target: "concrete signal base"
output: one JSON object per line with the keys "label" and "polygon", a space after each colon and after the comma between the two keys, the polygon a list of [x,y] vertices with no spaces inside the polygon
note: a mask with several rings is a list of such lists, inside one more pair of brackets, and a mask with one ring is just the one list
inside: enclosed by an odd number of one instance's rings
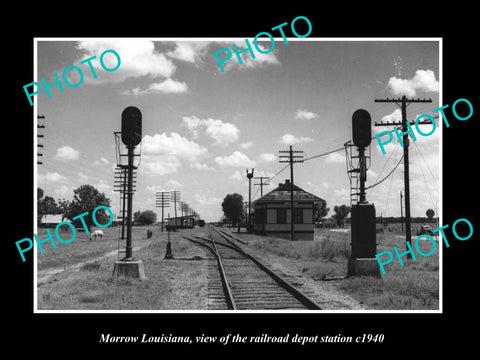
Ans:
{"label": "concrete signal base", "polygon": [[123,259],[116,261],[114,266],[113,275],[123,276],[133,278],[137,278],[144,281],[145,277],[144,268],[142,260],[132,258],[130,259]]}
{"label": "concrete signal base", "polygon": [[351,257],[348,262],[348,270],[347,275],[348,277],[355,276],[368,276],[381,277],[380,272],[379,264],[376,258],[359,258],[355,259]]}

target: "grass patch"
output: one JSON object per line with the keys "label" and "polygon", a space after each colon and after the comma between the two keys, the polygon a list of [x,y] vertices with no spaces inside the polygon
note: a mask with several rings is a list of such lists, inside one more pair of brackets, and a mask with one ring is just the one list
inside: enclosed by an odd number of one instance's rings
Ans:
{"label": "grass patch", "polygon": [[[148,246],[134,252],[134,256],[143,261],[147,279],[143,281],[136,279],[112,276],[113,268],[116,258],[111,257],[86,263],[77,271],[72,271],[58,275],[55,281],[50,281],[37,288],[38,310],[158,310],[181,309],[207,309],[207,262],[203,261],[165,260],[166,236],[160,238],[153,236]],[[187,241],[181,238],[181,234],[172,234],[171,239],[173,256],[179,258],[188,258],[193,255],[206,256]]]}
{"label": "grass patch", "polygon": [[102,264],[98,261],[94,261],[92,262],[88,262],[81,266],[80,270],[87,271],[99,271],[100,268]]}
{"label": "grass patch", "polygon": [[[39,271],[48,268],[63,267],[67,267],[77,263],[90,260],[96,257],[100,257],[109,252],[116,251],[119,247],[125,249],[125,242],[119,243],[120,227],[109,227],[102,229],[104,235],[103,239],[93,240],[89,240],[89,236],[84,232],[77,232],[74,240],[69,243],[62,243],[56,239],[54,229],[49,229],[57,247],[53,248],[52,242],[48,241],[42,244],[43,254],[40,253],[39,249],[35,245],[33,251],[37,251],[37,267]],[[151,227],[153,230],[153,237],[147,241],[146,236],[147,227],[143,226],[133,226],[132,231],[133,245],[140,245],[146,242],[150,242],[164,238],[166,233],[162,233],[155,227]],[[46,239],[48,235],[45,228],[40,228],[37,235],[40,240]],[[71,235],[70,231],[60,232],[63,238],[68,239]]]}

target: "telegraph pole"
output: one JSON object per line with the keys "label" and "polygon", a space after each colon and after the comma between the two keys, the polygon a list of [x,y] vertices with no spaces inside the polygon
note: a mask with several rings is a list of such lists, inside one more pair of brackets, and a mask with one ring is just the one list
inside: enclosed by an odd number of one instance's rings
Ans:
{"label": "telegraph pole", "polygon": [[169,192],[165,192],[164,191],[160,192],[156,192],[156,207],[161,207],[162,211],[161,228],[162,233],[164,230],[164,208],[169,207],[170,205],[169,200],[170,202],[169,196]]}
{"label": "telegraph pole", "polygon": [[403,213],[403,198],[402,191],[400,191],[400,202],[401,218],[401,229],[403,234],[404,229],[403,222],[404,224]]}
{"label": "telegraph pole", "polygon": [[171,199],[173,200],[174,204],[175,221],[175,225],[176,223],[177,219],[177,201],[180,201],[180,191],[171,191]]}
{"label": "telegraph pole", "polygon": [[254,179],[259,179],[260,181],[260,183],[253,184],[257,186],[259,185],[260,186],[261,198],[263,195],[263,186],[270,185],[269,183],[264,183],[263,181],[264,179],[268,179],[268,177],[264,177],[260,176],[262,177],[254,177]]}
{"label": "telegraph pole", "polygon": [[[290,155],[279,155],[280,163],[284,163],[288,162],[290,165],[290,183],[291,187],[290,192],[290,196],[291,218],[291,240],[294,241],[294,201],[293,190],[294,186],[293,169],[293,163],[302,162],[303,164],[303,155],[292,155],[295,153],[303,153],[303,151],[293,150],[291,144],[288,151],[278,151],[281,153],[287,153]],[[287,158],[289,160],[280,160],[283,158]]]}
{"label": "telegraph pole", "polygon": [[[411,226],[410,203],[409,171],[409,140],[408,135],[409,127],[406,122],[410,125],[415,124],[415,122],[408,122],[406,108],[411,103],[431,103],[432,99],[407,99],[405,95],[398,99],[375,99],[374,102],[395,103],[401,108],[402,115],[402,119],[401,123],[397,122],[376,122],[374,126],[381,126],[402,125],[402,129],[403,135],[402,139],[404,152],[404,179],[405,201],[405,221],[406,229],[405,227],[406,243],[408,243],[406,247],[408,251],[408,244],[411,244]],[[420,121],[416,124],[431,124],[431,121],[427,121]],[[411,258],[411,253],[407,252],[407,258]]]}

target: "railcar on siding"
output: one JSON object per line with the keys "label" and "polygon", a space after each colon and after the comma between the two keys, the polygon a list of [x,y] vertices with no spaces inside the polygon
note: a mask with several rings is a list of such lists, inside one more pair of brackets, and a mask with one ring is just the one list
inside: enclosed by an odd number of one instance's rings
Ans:
{"label": "railcar on siding", "polygon": [[176,217],[165,219],[167,223],[166,228],[167,231],[175,231],[178,229],[190,229],[194,228],[195,224],[195,220],[194,216],[179,216],[181,217]]}

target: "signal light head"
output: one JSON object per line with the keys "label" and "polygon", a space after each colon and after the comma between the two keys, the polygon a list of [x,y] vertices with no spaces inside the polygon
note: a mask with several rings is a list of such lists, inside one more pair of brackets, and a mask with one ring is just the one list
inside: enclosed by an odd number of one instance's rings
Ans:
{"label": "signal light head", "polygon": [[371,117],[368,111],[362,109],[358,109],[353,113],[352,118],[353,144],[360,148],[364,148],[370,145],[371,141]]}
{"label": "signal light head", "polygon": [[128,147],[135,147],[140,143],[142,135],[142,115],[139,109],[133,106],[129,106],[123,110],[121,117],[121,139],[124,144]]}

